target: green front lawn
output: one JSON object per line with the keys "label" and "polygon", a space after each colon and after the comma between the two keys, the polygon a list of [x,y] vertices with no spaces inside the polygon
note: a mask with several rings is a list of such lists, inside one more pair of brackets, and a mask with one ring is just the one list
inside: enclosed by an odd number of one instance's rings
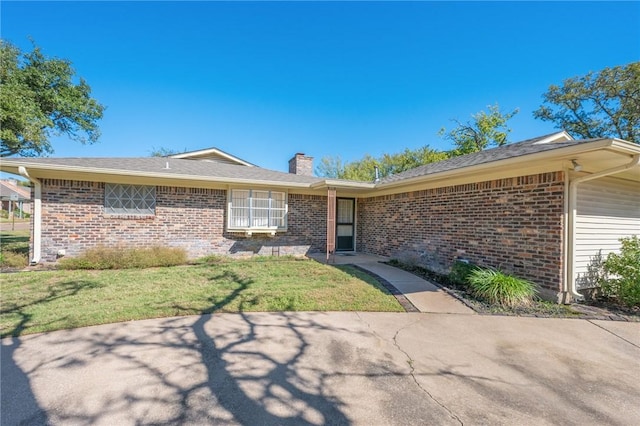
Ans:
{"label": "green front lawn", "polygon": [[30,230],[19,230],[17,231],[0,231],[0,268],[22,268],[28,265]]}
{"label": "green front lawn", "polygon": [[311,260],[277,259],[259,259],[250,260],[227,260],[212,264],[135,270],[23,272],[4,274],[0,277],[0,336],[16,336],[25,334],[139,319],[218,312],[263,311],[404,311],[397,301],[373,278],[348,266],[327,266]]}

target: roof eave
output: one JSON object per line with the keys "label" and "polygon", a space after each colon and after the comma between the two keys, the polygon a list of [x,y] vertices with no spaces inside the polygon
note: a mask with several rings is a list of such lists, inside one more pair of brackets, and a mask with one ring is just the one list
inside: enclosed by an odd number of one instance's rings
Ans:
{"label": "roof eave", "polygon": [[310,185],[311,190],[312,189],[339,188],[343,189],[362,190],[370,190],[375,188],[375,184],[373,183],[366,182],[350,181],[330,179],[326,179],[314,183]]}
{"label": "roof eave", "polygon": [[20,165],[31,171],[43,170],[91,175],[104,175],[127,176],[156,179],[186,181],[196,181],[223,184],[251,185],[272,186],[295,188],[310,188],[312,183],[304,182],[297,182],[243,178],[236,178],[198,175],[188,175],[172,173],[154,173],[142,171],[121,170],[98,168],[93,168],[47,164],[44,168],[42,164],[25,162],[13,163],[8,168],[6,163],[0,164],[0,170],[16,174]]}
{"label": "roof eave", "polygon": [[589,152],[605,148],[609,148],[622,154],[634,155],[640,153],[640,145],[635,144],[619,139],[603,139],[597,141],[560,148],[508,158],[450,170],[423,175],[391,182],[384,182],[376,185],[376,189],[389,189],[397,187],[419,183],[424,181],[437,180],[443,179],[463,174],[467,174],[480,173],[487,170],[499,167],[514,165],[515,166],[527,162],[539,161],[549,159],[556,157],[562,157]]}

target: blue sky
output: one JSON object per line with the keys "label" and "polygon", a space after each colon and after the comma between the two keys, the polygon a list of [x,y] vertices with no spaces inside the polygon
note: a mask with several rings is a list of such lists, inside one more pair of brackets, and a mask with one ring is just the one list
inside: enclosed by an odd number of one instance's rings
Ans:
{"label": "blue sky", "polygon": [[328,155],[339,155],[346,161],[428,145],[445,150],[451,146],[436,134],[441,127],[450,127],[452,117],[463,121],[497,101],[504,112],[519,108],[521,112],[510,121],[513,141],[553,132],[554,126],[531,117],[549,84],[560,84],[564,78],[640,60],[640,2],[401,2],[258,2],[1,2],[1,36],[28,51],[31,36],[47,55],[70,59],[76,71],[90,83],[94,97],[107,107],[101,125],[102,137],[98,144],[84,146],[61,137],[53,140],[55,156],[147,156],[154,147],[195,150],[214,146],[260,166],[285,171],[289,157],[300,151],[319,159]]}

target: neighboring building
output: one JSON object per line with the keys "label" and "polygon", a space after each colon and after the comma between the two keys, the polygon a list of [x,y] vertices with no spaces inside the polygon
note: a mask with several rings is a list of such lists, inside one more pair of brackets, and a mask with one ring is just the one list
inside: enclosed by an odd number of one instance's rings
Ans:
{"label": "neighboring building", "polygon": [[8,212],[10,214],[17,212],[18,216],[24,213],[31,214],[30,191],[29,187],[23,187],[18,185],[18,181],[14,179],[2,179],[0,182],[0,204],[1,210]]}
{"label": "neighboring building", "polygon": [[446,270],[457,257],[482,265],[496,267],[536,282],[549,298],[566,301],[584,277],[590,258],[602,249],[604,254],[619,248],[618,238],[640,233],[640,146],[617,139],[574,140],[565,132],[561,132],[431,164],[373,182],[359,182],[312,177],[312,158],[297,153],[289,164],[290,174],[263,169],[215,148],[163,158],[7,158],[0,165],[1,170],[31,178],[35,203],[32,250],[33,262],[55,261],[60,252],[72,257],[95,245],[122,246],[164,245],[185,248],[191,257],[218,254],[304,255],[310,252],[355,251],[413,259],[436,269]]}

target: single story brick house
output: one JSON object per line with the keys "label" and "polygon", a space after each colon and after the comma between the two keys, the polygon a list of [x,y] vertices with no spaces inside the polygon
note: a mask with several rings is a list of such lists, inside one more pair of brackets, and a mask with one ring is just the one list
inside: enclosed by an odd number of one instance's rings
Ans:
{"label": "single story brick house", "polygon": [[59,256],[74,256],[93,246],[146,246],[161,245],[183,247],[192,258],[213,254],[301,255],[313,252],[354,251],[394,257],[408,257],[437,269],[446,269],[458,258],[507,271],[536,282],[547,297],[567,302],[587,279],[587,265],[599,249],[605,254],[619,248],[618,238],[640,233],[640,146],[618,139],[574,140],[564,131],[426,165],[376,181],[360,182],[313,177],[312,158],[297,153],[289,162],[290,174],[264,169],[215,148],[166,157],[130,158],[4,158],[0,170],[21,175],[31,180],[33,205],[31,251],[32,263],[55,261]]}

